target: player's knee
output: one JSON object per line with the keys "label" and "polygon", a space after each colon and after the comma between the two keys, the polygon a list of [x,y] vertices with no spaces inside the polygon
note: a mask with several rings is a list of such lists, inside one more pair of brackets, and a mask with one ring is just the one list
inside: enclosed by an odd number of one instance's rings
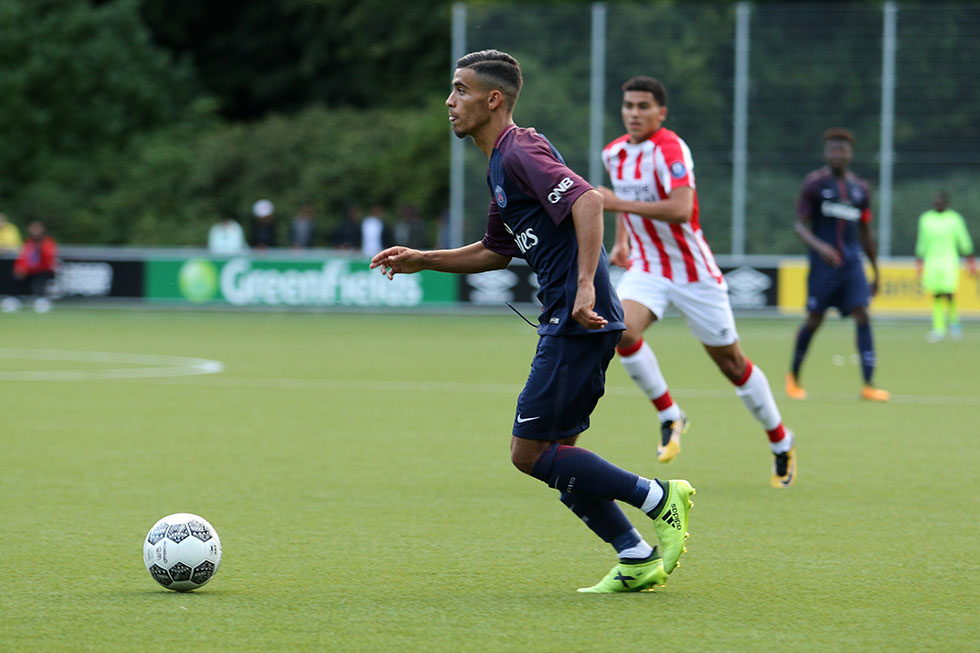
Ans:
{"label": "player's knee", "polygon": [[534,467],[540,454],[538,451],[530,451],[521,447],[512,447],[511,452],[511,463],[520,471],[529,475],[533,474]]}
{"label": "player's knee", "polygon": [[643,329],[627,325],[627,329],[623,331],[622,336],[617,345],[617,350],[627,350],[632,349],[642,342],[643,338]]}

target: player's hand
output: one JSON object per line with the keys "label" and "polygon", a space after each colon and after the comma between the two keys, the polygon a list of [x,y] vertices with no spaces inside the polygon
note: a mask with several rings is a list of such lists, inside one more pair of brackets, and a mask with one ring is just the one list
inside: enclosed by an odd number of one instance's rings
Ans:
{"label": "player's hand", "polygon": [[423,253],[417,250],[399,246],[395,246],[384,250],[373,257],[370,264],[370,269],[380,267],[382,273],[391,280],[396,273],[403,274],[409,274],[421,271],[423,267]]}
{"label": "player's hand", "polygon": [[595,188],[602,195],[603,201],[603,209],[607,211],[613,211],[618,210],[617,206],[620,199],[615,195],[614,191],[607,187],[603,186],[599,186]]}
{"label": "player's hand", "polygon": [[819,248],[816,250],[818,254],[824,262],[833,267],[840,267],[842,260],[841,255],[835,247],[825,243],[821,243]]}
{"label": "player's hand", "polygon": [[877,296],[879,288],[879,281],[877,273],[874,278],[870,284],[870,293],[872,297]]}
{"label": "player's hand", "polygon": [[611,251],[609,258],[611,264],[620,267],[625,268],[629,268],[629,246],[625,247],[619,243],[615,243]]}
{"label": "player's hand", "polygon": [[974,278],[978,278],[978,266],[975,258],[971,256],[967,258],[967,267],[969,275]]}
{"label": "player's hand", "polygon": [[599,315],[593,310],[595,302],[595,291],[593,283],[581,283],[578,288],[572,313],[573,318],[586,329],[595,330],[601,329],[608,324],[607,320]]}

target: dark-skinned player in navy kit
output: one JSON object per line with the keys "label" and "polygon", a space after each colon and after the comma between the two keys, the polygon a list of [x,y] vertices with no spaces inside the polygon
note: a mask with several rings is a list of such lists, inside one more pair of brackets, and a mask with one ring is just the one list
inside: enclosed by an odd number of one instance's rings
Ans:
{"label": "dark-skinned player in navy kit", "polygon": [[[449,250],[421,251],[398,246],[383,250],[370,263],[388,277],[427,270],[466,274],[505,268],[513,257],[524,258],[537,274],[540,290],[539,342],[525,386],[518,399],[511,440],[511,462],[520,470],[559,490],[561,501],[616,550],[619,562],[598,584],[579,591],[604,593],[643,591],[665,583],[684,550],[693,487],[686,480],[652,481],[620,468],[575,443],[580,433],[588,428],[590,414],[604,391],[605,372],[624,329],[622,307],[609,281],[607,256],[602,245],[602,196],[566,165],[557,150],[535,130],[516,126],[511,117],[522,83],[519,63],[510,55],[492,49],[468,54],[458,60],[447,105],[452,129],[459,138],[469,137],[490,160],[487,180],[491,194],[486,233],[481,241]],[[653,519],[663,556],[643,539],[615,501],[629,503]]]}

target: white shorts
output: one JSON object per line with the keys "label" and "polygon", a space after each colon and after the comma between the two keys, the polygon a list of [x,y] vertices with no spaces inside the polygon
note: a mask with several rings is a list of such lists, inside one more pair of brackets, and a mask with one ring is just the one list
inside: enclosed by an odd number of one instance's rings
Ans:
{"label": "white shorts", "polygon": [[662,319],[669,306],[673,305],[683,315],[693,335],[703,344],[717,347],[730,345],[739,340],[728,295],[728,288],[723,278],[720,284],[713,279],[679,284],[658,275],[632,270],[624,273],[616,288],[620,299],[634,301],[648,308],[658,320]]}

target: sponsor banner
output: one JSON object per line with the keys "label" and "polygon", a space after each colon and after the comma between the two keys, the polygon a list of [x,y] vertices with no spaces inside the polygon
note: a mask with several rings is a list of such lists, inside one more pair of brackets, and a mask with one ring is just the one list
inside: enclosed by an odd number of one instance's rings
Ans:
{"label": "sponsor banner", "polygon": [[[876,313],[913,315],[918,314],[931,314],[932,296],[921,287],[917,277],[914,262],[909,261],[879,262],[880,277],[878,294],[872,299],[871,308]],[[783,261],[779,267],[778,294],[778,306],[781,313],[803,314],[806,301],[808,264],[805,259]],[[980,314],[980,285],[965,270],[961,270],[959,287],[956,293],[958,307],[961,313]],[[866,267],[866,276],[871,279],[871,269]]]}
{"label": "sponsor banner", "polygon": [[455,303],[457,298],[455,280],[449,275],[427,271],[409,275],[397,275],[390,281],[377,270],[370,270],[367,261],[337,258],[315,261],[296,261],[239,257],[225,260],[202,257],[189,259],[151,260],[147,262],[145,296],[150,301],[186,301],[197,304],[224,303],[236,306],[332,307],[389,307],[396,308]]}
{"label": "sponsor banner", "polygon": [[[525,304],[538,304],[536,297],[538,286],[535,273],[526,265],[513,265],[506,269],[460,276],[459,293],[460,301],[478,305],[502,305],[506,302]],[[779,271],[776,267],[754,267],[743,265],[739,266],[720,267],[729,287],[729,296],[734,309],[762,309],[776,307]],[[610,277],[614,287],[624,272],[623,268],[611,267]]]}
{"label": "sponsor banner", "polygon": [[729,298],[733,309],[762,309],[775,307],[778,298],[779,270],[775,267],[754,267],[744,265],[736,267],[720,267],[729,288]]}
{"label": "sponsor banner", "polygon": [[459,301],[475,305],[500,306],[506,302],[522,304],[537,304],[536,294],[538,290],[536,274],[526,265],[515,265],[508,268],[467,275],[458,275]]}
{"label": "sponsor banner", "polygon": [[[59,256],[59,264],[55,276],[47,290],[53,299],[72,298],[102,298],[107,297],[130,298],[140,298],[143,294],[143,280],[144,262],[140,260],[102,260],[90,257],[80,258],[69,256]],[[16,294],[18,288],[13,276],[13,259],[0,259],[0,295]]]}

